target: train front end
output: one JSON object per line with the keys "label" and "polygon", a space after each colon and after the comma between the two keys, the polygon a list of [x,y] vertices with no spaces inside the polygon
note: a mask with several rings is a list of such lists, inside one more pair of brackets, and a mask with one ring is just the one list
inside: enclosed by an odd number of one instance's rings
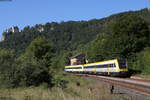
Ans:
{"label": "train front end", "polygon": [[123,59],[119,60],[118,58],[117,62],[118,66],[118,76],[125,77],[127,77],[129,75],[128,70],[127,64],[127,60]]}

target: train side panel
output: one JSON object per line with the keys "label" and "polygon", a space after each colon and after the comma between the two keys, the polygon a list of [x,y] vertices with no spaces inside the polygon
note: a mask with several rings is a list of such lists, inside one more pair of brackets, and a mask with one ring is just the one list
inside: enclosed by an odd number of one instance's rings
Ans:
{"label": "train side panel", "polygon": [[65,71],[70,72],[74,72],[87,73],[92,74],[90,73],[95,74],[105,75],[116,76],[121,76],[126,75],[128,71],[127,67],[124,66],[119,63],[117,59],[115,59],[113,60],[106,61],[100,62],[91,63],[89,64],[79,65],[65,66]]}

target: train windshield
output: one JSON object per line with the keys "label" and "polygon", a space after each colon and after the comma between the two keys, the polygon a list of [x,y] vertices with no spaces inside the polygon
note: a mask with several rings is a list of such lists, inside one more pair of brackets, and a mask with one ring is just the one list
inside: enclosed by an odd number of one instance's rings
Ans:
{"label": "train windshield", "polygon": [[118,60],[119,62],[119,67],[122,68],[126,68],[126,60]]}

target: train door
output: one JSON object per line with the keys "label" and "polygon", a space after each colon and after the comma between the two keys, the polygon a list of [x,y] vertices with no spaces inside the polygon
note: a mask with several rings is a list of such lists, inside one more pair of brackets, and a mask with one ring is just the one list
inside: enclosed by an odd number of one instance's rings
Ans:
{"label": "train door", "polygon": [[85,71],[84,70],[84,66],[82,65],[81,65],[81,70],[82,68],[81,72]]}
{"label": "train door", "polygon": [[108,75],[110,75],[111,71],[111,65],[109,63],[107,66]]}
{"label": "train door", "polygon": [[94,67],[93,71],[96,75],[96,70],[97,68],[96,67],[98,66],[94,66],[93,69]]}
{"label": "train door", "polygon": [[112,73],[116,72],[115,71],[115,63],[114,63],[110,65]]}

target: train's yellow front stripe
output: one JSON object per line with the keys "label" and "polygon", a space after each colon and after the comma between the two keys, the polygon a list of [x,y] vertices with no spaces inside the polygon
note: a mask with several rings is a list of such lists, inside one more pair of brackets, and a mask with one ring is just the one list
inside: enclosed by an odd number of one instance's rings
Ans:
{"label": "train's yellow front stripe", "polygon": [[125,72],[129,70],[126,68],[124,69],[119,69],[120,72],[124,71],[122,72]]}

